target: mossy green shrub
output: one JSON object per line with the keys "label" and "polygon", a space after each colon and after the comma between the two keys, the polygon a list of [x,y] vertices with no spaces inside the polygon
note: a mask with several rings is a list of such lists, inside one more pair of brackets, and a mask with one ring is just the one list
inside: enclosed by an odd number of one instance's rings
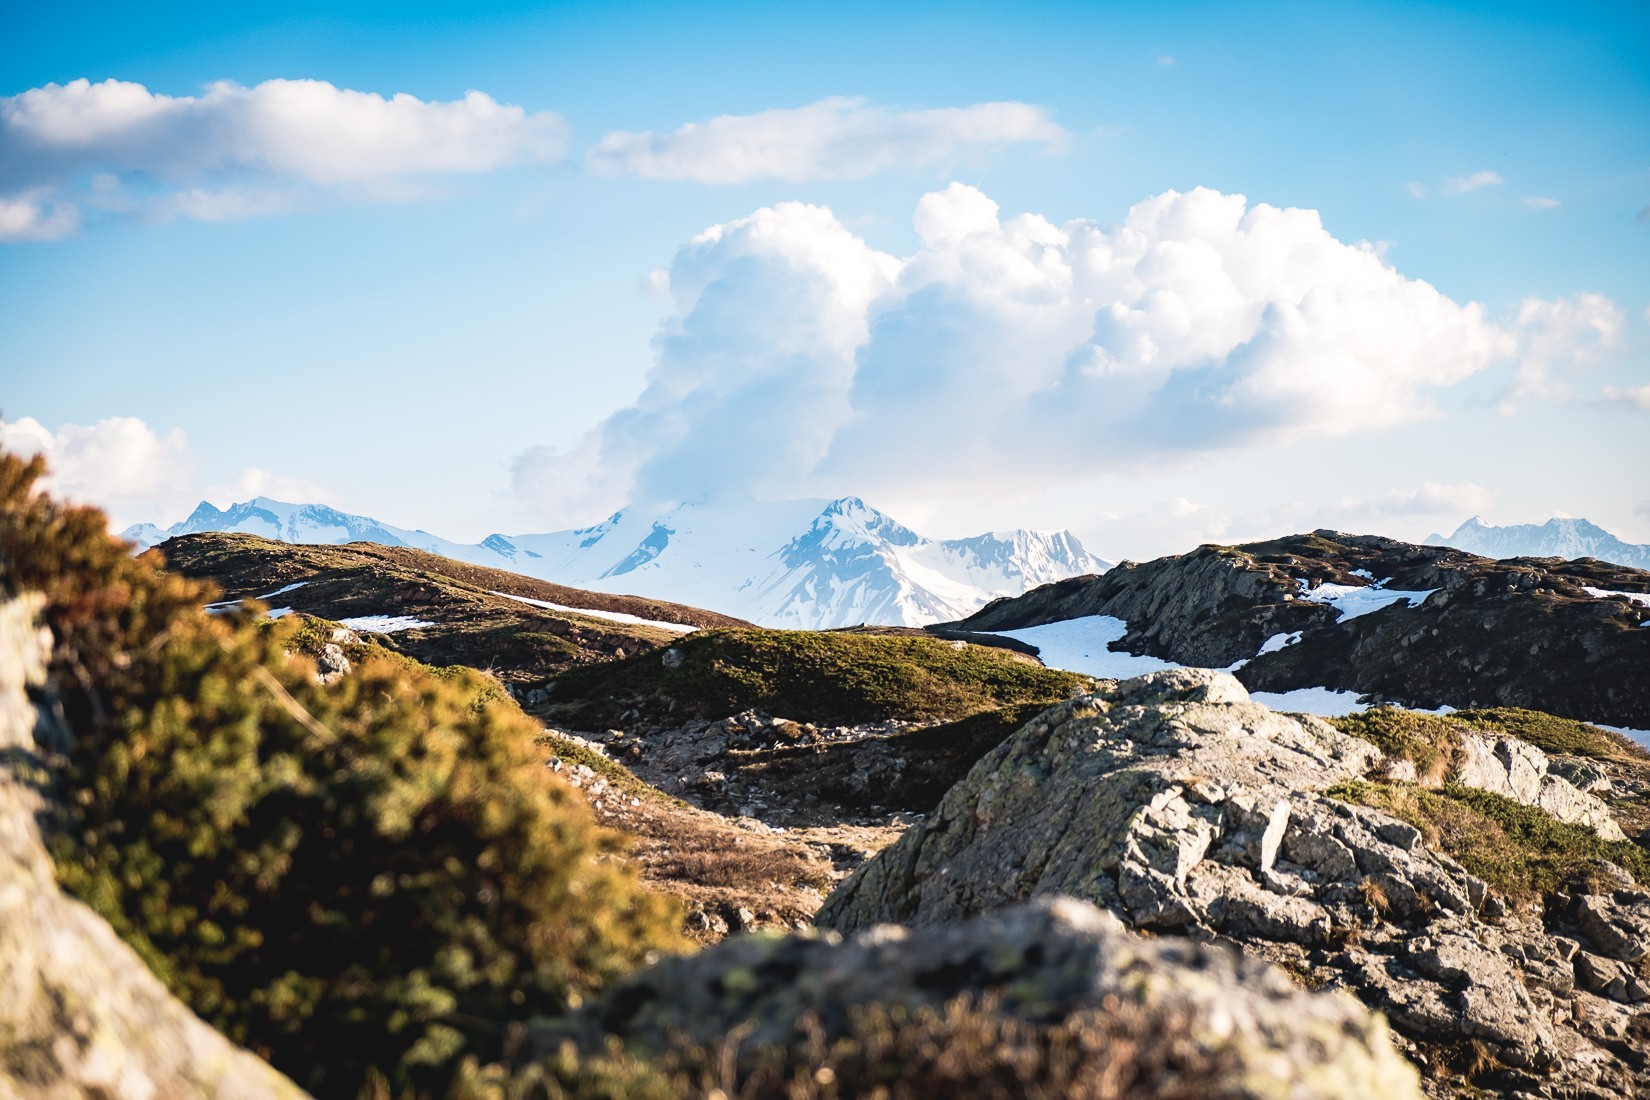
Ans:
{"label": "mossy green shrub", "polygon": [[1341,731],[1374,743],[1389,758],[1407,760],[1414,763],[1418,776],[1430,783],[1443,782],[1458,761],[1461,743],[1461,725],[1451,720],[1453,716],[1443,717],[1391,707],[1376,707],[1366,711],[1325,719]]}
{"label": "mossy green shrub", "polygon": [[570,671],[555,679],[552,700],[558,704],[575,704],[583,722],[617,722],[631,705],[685,719],[723,717],[751,708],[815,723],[857,723],[894,719],[956,719],[1011,703],[1061,700],[1090,682],[1086,677],[1050,669],[1003,651],[972,645],[960,647],[936,638],[805,631],[745,630],[697,632],[671,646],[683,658],[677,668],[665,668],[658,652]]}
{"label": "mossy green shrub", "polygon": [[1507,707],[1462,710],[1439,716],[1392,707],[1376,707],[1363,712],[1325,719],[1342,731],[1376,744],[1389,758],[1413,761],[1422,780],[1436,784],[1446,780],[1459,762],[1462,733],[1473,732],[1494,737],[1500,735],[1515,737],[1548,753],[1650,765],[1650,753],[1625,736],[1578,721],[1523,708]]}
{"label": "mossy green shrub", "polygon": [[204,614],[209,589],[167,574],[108,536],[100,512],[60,505],[32,489],[41,466],[0,453],[0,588],[43,591],[56,641],[52,675],[74,738],[59,776],[66,816],[53,842],[61,881],[108,919],[197,1013],[321,1096],[352,1096],[368,1086],[402,1095],[440,1095],[464,1053],[495,1057],[506,1022],[563,1009],[677,940],[675,905],[644,890],[575,793],[553,777],[534,741],[540,731],[485,676],[465,670],[428,671],[398,656],[367,654],[351,675],[322,687],[309,660],[289,655],[306,626]]}
{"label": "mossy green shrub", "polygon": [[1631,841],[1604,841],[1588,826],[1562,823],[1544,811],[1490,792],[1454,784],[1435,789],[1400,783],[1356,781],[1337,785],[1326,792],[1330,797],[1383,810],[1420,828],[1428,843],[1442,850],[1514,903],[1531,905],[1561,889],[1588,889],[1604,881],[1599,866],[1601,859],[1616,863],[1641,883],[1650,883],[1650,855]]}

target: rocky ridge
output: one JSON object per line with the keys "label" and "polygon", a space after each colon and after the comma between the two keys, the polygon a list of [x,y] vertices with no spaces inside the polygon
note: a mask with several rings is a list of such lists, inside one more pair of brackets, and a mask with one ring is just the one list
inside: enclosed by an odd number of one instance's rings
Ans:
{"label": "rocky ridge", "polygon": [[[1242,546],[1211,546],[1141,564],[1124,562],[1101,577],[1066,580],[991,604],[951,627],[974,631],[1006,630],[1095,615],[1121,618],[1129,628],[1114,648],[1196,667],[1231,668],[1250,690],[1280,692],[1313,686],[1348,691],[1413,708],[1518,706],[1627,728],[1650,729],[1650,630],[1650,573],[1591,560],[1487,559],[1446,547],[1418,546],[1378,537],[1321,531]],[[1334,605],[1304,597],[1320,585],[1427,593],[1415,606],[1401,599],[1371,614],[1343,615]]]}
{"label": "rocky ridge", "polygon": [[[1468,1072],[1477,1086],[1530,1097],[1625,1095],[1650,1082],[1644,1039],[1650,1036],[1650,986],[1641,969],[1650,948],[1650,894],[1618,868],[1603,868],[1606,886],[1591,893],[1556,892],[1540,907],[1498,895],[1404,820],[1324,793],[1386,770],[1381,751],[1314,718],[1281,715],[1253,703],[1234,677],[1204,670],[1174,670],[1119,684],[1046,712],[988,756],[928,816],[839,887],[817,916],[818,925],[851,933],[891,919],[921,927],[953,922],[1039,896],[1069,895],[1094,901],[1138,929],[1209,936],[1283,964],[1311,984],[1344,987],[1388,1016],[1436,1090],[1453,1091]],[[1547,771],[1533,786],[1558,791],[1567,782]],[[1525,760],[1514,746],[1489,754],[1490,759]]]}

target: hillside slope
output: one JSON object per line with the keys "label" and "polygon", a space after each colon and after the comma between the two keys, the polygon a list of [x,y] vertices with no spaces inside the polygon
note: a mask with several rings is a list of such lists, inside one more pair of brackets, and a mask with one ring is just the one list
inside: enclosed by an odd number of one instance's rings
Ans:
{"label": "hillside slope", "polygon": [[157,548],[170,569],[189,577],[213,580],[225,592],[224,609],[241,599],[260,599],[271,607],[270,614],[298,613],[344,623],[428,664],[460,664],[491,670],[509,683],[536,679],[570,667],[652,649],[695,629],[750,626],[730,616],[658,601],[584,591],[407,548],[355,543],[343,546],[295,545],[249,535],[210,533],[172,538]]}

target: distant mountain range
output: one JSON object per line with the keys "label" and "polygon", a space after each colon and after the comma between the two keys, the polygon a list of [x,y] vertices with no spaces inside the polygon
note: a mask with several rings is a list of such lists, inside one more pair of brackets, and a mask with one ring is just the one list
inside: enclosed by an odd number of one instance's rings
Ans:
{"label": "distant mountain range", "polygon": [[1650,569],[1650,546],[1627,543],[1585,519],[1553,518],[1542,524],[1492,526],[1476,516],[1467,520],[1450,536],[1430,535],[1425,544],[1446,546],[1497,559],[1520,557],[1557,557],[1570,560],[1586,557],[1642,569]]}
{"label": "distant mountain range", "polygon": [[543,534],[491,535],[476,544],[458,543],[422,530],[410,530],[320,505],[287,503],[260,497],[222,510],[204,501],[186,520],[165,529],[145,523],[126,529],[123,536],[147,547],[178,535],[215,531],[243,532],[294,543],[337,544],[360,541],[413,548],[559,583],[612,593],[631,593],[712,609],[772,627],[819,629],[865,623],[914,626],[965,616],[996,597],[1018,595],[1038,585],[1074,576],[1104,572],[1110,564],[1089,554],[1070,532],[1005,531],[949,541],[924,537],[854,497],[773,502],[721,502],[682,505],[660,516],[622,510],[595,526]]}

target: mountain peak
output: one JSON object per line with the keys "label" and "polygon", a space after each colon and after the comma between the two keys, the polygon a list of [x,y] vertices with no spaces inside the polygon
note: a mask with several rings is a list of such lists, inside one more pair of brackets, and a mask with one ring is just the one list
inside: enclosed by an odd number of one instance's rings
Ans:
{"label": "mountain peak", "polygon": [[1626,543],[1615,535],[1582,517],[1553,517],[1541,524],[1497,526],[1485,523],[1481,517],[1475,516],[1465,522],[1450,536],[1430,535],[1426,541],[1432,545],[1446,545],[1472,553],[1495,558],[1528,557],[1555,557],[1569,559],[1588,557],[1635,568],[1650,568],[1650,546]]}
{"label": "mountain peak", "polygon": [[166,530],[141,525],[128,529],[126,537],[146,546],[173,536],[201,531],[237,531],[295,543],[369,542],[410,547],[565,584],[616,592],[629,592],[719,610],[770,626],[824,628],[862,623],[914,625],[962,617],[992,599],[1066,577],[1105,571],[1108,564],[1088,554],[1070,532],[999,531],[966,539],[934,540],[919,534],[852,494],[836,498],[781,501],[727,500],[686,502],[660,514],[624,509],[589,527],[543,534],[491,535],[478,544],[460,544],[319,505],[300,505],[259,497],[221,510],[204,501],[189,519]]}

